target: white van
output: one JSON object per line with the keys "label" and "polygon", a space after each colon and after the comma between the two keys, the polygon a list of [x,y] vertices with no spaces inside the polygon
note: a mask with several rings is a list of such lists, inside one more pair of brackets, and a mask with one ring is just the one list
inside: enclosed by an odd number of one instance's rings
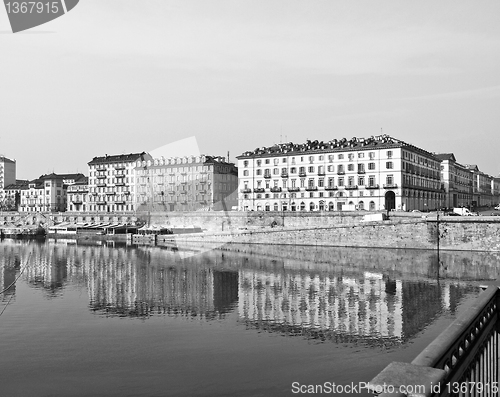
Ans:
{"label": "white van", "polygon": [[470,211],[469,209],[465,208],[453,208],[453,212],[459,215],[464,216],[476,216],[479,214]]}

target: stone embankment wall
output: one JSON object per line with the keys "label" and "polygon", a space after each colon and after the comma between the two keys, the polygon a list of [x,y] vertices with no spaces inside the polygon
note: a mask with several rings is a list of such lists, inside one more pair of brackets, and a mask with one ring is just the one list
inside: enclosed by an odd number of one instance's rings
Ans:
{"label": "stone embankment wall", "polygon": [[179,244],[186,244],[191,242],[219,244],[230,243],[293,245],[351,247],[407,248],[415,249],[481,251],[500,251],[500,220],[485,218],[450,218],[438,221],[434,219],[404,219],[367,223],[360,223],[349,225],[334,225],[326,227],[300,228],[280,227],[261,229],[205,233],[201,235],[161,236],[158,242],[175,242]]}

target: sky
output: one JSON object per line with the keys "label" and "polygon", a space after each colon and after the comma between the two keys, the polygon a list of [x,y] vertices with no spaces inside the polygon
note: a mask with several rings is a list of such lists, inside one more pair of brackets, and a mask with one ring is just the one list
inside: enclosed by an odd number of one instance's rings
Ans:
{"label": "sky", "polygon": [[326,140],[387,134],[434,153],[452,152],[461,164],[477,164],[483,172],[499,176],[500,124],[500,1],[388,1],[202,0],[82,0],[73,10],[58,19],[26,31],[12,34],[5,9],[0,8],[0,154],[17,160],[17,178],[30,180],[44,173],[87,173],[87,164],[95,156],[155,150],[174,141],[194,137],[202,154],[229,156],[232,161],[243,152],[285,141]]}

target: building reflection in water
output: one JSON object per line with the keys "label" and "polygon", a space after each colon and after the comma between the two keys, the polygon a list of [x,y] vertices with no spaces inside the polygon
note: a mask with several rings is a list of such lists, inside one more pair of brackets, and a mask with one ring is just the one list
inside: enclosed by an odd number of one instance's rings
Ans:
{"label": "building reflection in water", "polygon": [[3,242],[0,246],[0,285],[6,287],[13,281],[30,253],[30,260],[21,278],[33,287],[42,289],[47,297],[60,297],[67,283],[88,289],[90,310],[99,315],[147,318],[156,315],[167,315],[207,321],[223,318],[233,311],[247,327],[290,335],[341,342],[350,341],[400,343],[413,337],[446,310],[453,313],[464,296],[477,291],[469,279],[497,279],[496,257],[470,257],[459,253],[446,255],[437,262],[435,254],[400,250],[388,251],[336,248],[299,247],[294,255],[289,249],[285,256],[273,246],[266,252],[263,247],[242,247],[241,252],[207,251],[197,255],[184,257],[176,251],[155,247],[146,248],[138,247],[66,244],[51,242],[43,244]]}

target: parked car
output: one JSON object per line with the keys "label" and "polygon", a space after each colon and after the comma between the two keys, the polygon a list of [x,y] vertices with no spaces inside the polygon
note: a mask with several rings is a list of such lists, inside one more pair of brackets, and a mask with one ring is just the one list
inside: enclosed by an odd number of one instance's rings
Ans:
{"label": "parked car", "polygon": [[493,208],[496,210],[500,210],[500,204],[499,204]]}

